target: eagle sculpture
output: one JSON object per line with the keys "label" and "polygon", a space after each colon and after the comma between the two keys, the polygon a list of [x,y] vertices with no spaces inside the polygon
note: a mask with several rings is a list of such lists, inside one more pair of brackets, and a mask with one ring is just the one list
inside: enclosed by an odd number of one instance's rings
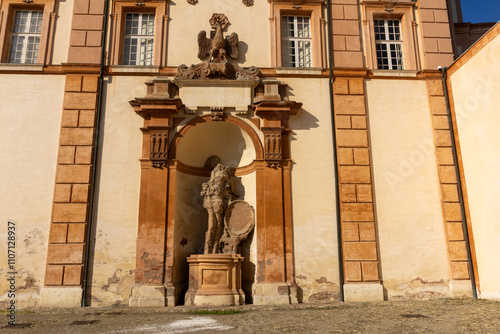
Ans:
{"label": "eagle sculpture", "polygon": [[198,35],[198,43],[199,47],[198,54],[198,58],[202,59],[209,54],[209,62],[222,63],[228,62],[226,56],[237,59],[239,54],[238,41],[238,35],[234,32],[229,36],[223,37],[223,27],[222,23],[218,22],[211,27],[216,30],[213,38],[207,38],[207,34],[206,31],[200,31]]}

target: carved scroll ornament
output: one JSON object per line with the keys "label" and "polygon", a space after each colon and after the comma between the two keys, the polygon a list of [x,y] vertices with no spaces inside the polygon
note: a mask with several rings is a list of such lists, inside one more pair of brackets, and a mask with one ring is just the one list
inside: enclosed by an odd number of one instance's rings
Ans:
{"label": "carved scroll ornament", "polygon": [[225,79],[248,80],[258,80],[259,69],[253,66],[247,69],[241,68],[237,65],[226,62],[227,63],[217,63],[204,62],[188,67],[184,64],[178,67],[175,79]]}
{"label": "carved scroll ornament", "polygon": [[[249,7],[247,6],[252,6],[254,4],[254,0],[242,0],[242,2],[245,6]],[[199,1],[197,0],[187,0],[188,3],[192,5],[196,4]]]}

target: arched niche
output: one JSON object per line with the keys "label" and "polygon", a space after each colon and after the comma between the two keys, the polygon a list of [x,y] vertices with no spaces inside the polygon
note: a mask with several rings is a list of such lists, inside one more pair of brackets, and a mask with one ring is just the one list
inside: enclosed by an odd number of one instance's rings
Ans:
{"label": "arched niche", "polygon": [[220,156],[222,164],[234,168],[249,165],[256,159],[255,147],[249,135],[236,125],[226,122],[205,122],[198,124],[185,134],[177,146],[176,159],[186,165],[196,167],[204,167],[205,162],[210,156],[215,155]]}
{"label": "arched niche", "polygon": [[[192,254],[202,254],[203,250],[208,221],[207,212],[203,206],[203,200],[200,194],[203,183],[209,181],[210,169],[203,167],[210,156],[218,156],[223,164],[230,167],[235,173],[232,178],[235,186],[235,194],[239,196],[237,199],[245,200],[256,209],[257,202],[255,170],[251,167],[263,148],[255,146],[255,138],[260,146],[260,141],[255,133],[249,133],[237,124],[221,121],[215,122],[198,117],[185,125],[174,137],[170,153],[175,153],[175,159],[178,163],[175,179],[175,213],[173,243],[173,253],[174,259],[173,282],[179,289],[178,303],[183,303],[185,293],[188,289],[189,267],[186,259]],[[253,231],[246,241],[242,243],[242,254],[245,259],[242,265],[242,281],[247,300],[251,301],[251,287],[255,280],[256,256],[256,240]]]}

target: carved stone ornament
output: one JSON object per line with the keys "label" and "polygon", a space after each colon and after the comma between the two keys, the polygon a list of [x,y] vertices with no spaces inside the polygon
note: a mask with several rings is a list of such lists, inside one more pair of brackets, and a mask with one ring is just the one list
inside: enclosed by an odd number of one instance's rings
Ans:
{"label": "carved stone ornament", "polygon": [[268,160],[281,160],[282,158],[282,141],[281,132],[277,131],[273,132],[266,132],[265,135],[265,159]]}
{"label": "carved stone ornament", "polygon": [[272,168],[277,168],[281,167],[281,162],[268,162],[267,161],[266,166]]}
{"label": "carved stone ornament", "polygon": [[224,119],[224,107],[212,107],[210,108],[211,114],[211,120],[214,121],[223,121]]}
{"label": "carved stone ornament", "polygon": [[[246,6],[252,6],[254,4],[254,0],[242,0],[242,3]],[[197,0],[187,0],[188,3],[192,5],[196,4],[199,1]]]}
{"label": "carved stone ornament", "polygon": [[225,79],[248,80],[259,80],[258,76],[259,70],[253,66],[247,69],[240,68],[239,65],[228,63],[228,57],[235,59],[239,56],[238,36],[234,31],[231,35],[224,38],[223,31],[230,22],[225,15],[220,13],[214,13],[209,21],[212,28],[216,31],[212,38],[207,38],[207,31],[200,31],[198,35],[198,58],[203,59],[208,55],[209,59],[201,63],[192,65],[189,67],[184,64],[178,67],[175,80],[190,79]]}
{"label": "carved stone ornament", "polygon": [[209,22],[213,29],[214,28],[215,30],[216,25],[220,24],[223,30],[225,30],[225,29],[229,23],[229,21],[225,14],[221,13],[214,13],[210,19]]}
{"label": "carved stone ornament", "polygon": [[215,30],[215,33],[212,38],[207,38],[207,34],[204,30],[199,32],[198,37],[198,58],[202,59],[208,55],[210,56],[209,61],[217,63],[223,62],[227,62],[227,58],[226,55],[234,59],[237,59],[239,55],[238,36],[234,31],[230,36],[223,37],[223,32],[230,22],[224,14],[214,13],[212,17],[209,21],[211,28]]}
{"label": "carved stone ornament", "polygon": [[165,166],[167,158],[168,150],[168,132],[154,132],[150,134],[150,158],[153,167],[160,168]]}
{"label": "carved stone ornament", "polygon": [[220,63],[202,62],[188,67],[184,64],[178,67],[175,79],[225,79],[248,80],[252,80],[259,81],[259,69],[253,66],[247,69],[244,69],[235,64],[232,64],[228,62],[224,63]]}

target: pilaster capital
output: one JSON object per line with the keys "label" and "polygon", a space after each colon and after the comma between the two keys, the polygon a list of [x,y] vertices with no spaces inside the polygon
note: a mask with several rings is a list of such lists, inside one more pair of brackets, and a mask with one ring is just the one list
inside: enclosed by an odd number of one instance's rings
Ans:
{"label": "pilaster capital", "polygon": [[172,81],[167,78],[157,78],[146,82],[147,90],[146,96],[142,97],[138,97],[128,103],[134,108],[134,111],[144,118],[147,121],[157,119],[163,119],[163,121],[152,121],[150,125],[145,122],[145,126],[161,126],[161,125],[170,127],[171,125],[169,121],[165,122],[165,119],[170,119],[170,116],[178,112],[182,105],[182,101],[178,95],[178,88]]}

